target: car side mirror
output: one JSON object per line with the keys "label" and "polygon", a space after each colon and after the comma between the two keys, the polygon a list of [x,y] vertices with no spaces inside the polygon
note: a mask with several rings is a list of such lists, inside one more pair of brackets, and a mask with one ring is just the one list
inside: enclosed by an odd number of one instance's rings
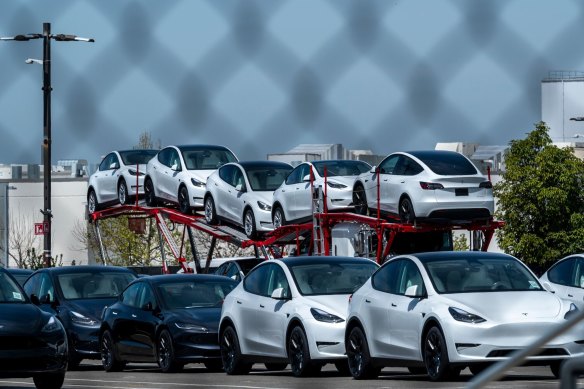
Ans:
{"label": "car side mirror", "polygon": [[373,174],[377,173],[378,169],[378,167],[374,165],[369,172]]}
{"label": "car side mirror", "polygon": [[546,289],[548,292],[555,293],[555,292],[552,288],[550,284],[547,282],[543,282],[542,284],[545,290]]}
{"label": "car side mirror", "polygon": [[30,297],[31,302],[35,305],[40,306],[41,304],[41,303],[37,295],[35,294],[31,294]]}
{"label": "car side mirror", "polygon": [[419,285],[412,285],[406,289],[405,294],[406,297],[416,298],[420,298],[424,297],[422,289]]}
{"label": "car side mirror", "polygon": [[178,164],[174,164],[171,166],[171,170],[176,171],[181,171],[181,170]]}
{"label": "car side mirror", "polygon": [[119,169],[119,164],[116,162],[114,162],[110,164],[110,169],[116,170],[114,169]]}
{"label": "car side mirror", "polygon": [[246,190],[244,186],[242,185],[244,184],[237,184],[235,187],[236,190],[240,192],[245,192]]}
{"label": "car side mirror", "polygon": [[286,290],[283,288],[276,288],[272,293],[271,298],[278,300],[287,300],[289,299],[287,295]]}
{"label": "car side mirror", "polygon": [[154,311],[152,302],[148,301],[150,302],[148,302],[142,306],[142,310],[147,311]]}

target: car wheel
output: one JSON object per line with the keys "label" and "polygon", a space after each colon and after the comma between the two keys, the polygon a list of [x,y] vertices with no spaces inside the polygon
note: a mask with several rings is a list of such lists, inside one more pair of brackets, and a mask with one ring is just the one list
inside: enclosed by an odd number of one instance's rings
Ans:
{"label": "car wheel", "polygon": [[65,376],[65,372],[61,373],[48,373],[35,375],[33,378],[33,381],[37,389],[60,389],[64,382]]}
{"label": "car wheel", "polygon": [[157,345],[157,350],[158,364],[162,372],[166,373],[178,371],[182,369],[183,365],[175,361],[175,356],[172,338],[168,330],[162,330],[158,338]]}
{"label": "car wheel", "polygon": [[268,371],[280,371],[285,369],[288,365],[287,363],[264,363],[265,366]]}
{"label": "car wheel", "polygon": [[287,224],[286,223],[285,215],[282,208],[279,206],[277,206],[274,211],[273,216],[273,220],[272,218],[274,228],[278,228],[283,226]]}
{"label": "car wheel", "polygon": [[251,209],[247,209],[244,213],[244,230],[247,237],[251,239],[255,238],[257,234],[256,228],[255,219],[253,212]]}
{"label": "car wheel", "polygon": [[93,214],[95,212],[99,210],[99,205],[95,191],[91,189],[88,194],[87,198],[88,210],[89,214]]}
{"label": "car wheel", "polygon": [[205,198],[204,209],[205,215],[205,219],[208,224],[214,225],[218,223],[218,219],[216,214],[216,210],[213,198],[211,195],[210,195]]}
{"label": "car wheel", "polygon": [[117,193],[118,195],[118,200],[121,205],[125,205],[125,204],[129,203],[129,199],[128,190],[125,180],[122,179],[118,185]]}
{"label": "car wheel", "polygon": [[144,183],[144,195],[146,203],[147,206],[152,207],[156,207],[158,204],[155,194],[154,187],[152,180],[149,178],[147,178]]}
{"label": "car wheel", "polygon": [[408,223],[413,224],[415,220],[415,215],[413,206],[411,201],[408,197],[404,197],[400,200],[399,207],[399,216],[401,221],[405,223]]}
{"label": "car wheel", "polygon": [[354,327],[350,332],[346,346],[346,350],[348,359],[348,364],[351,375],[357,380],[374,378],[378,376],[380,369],[373,366],[368,346],[366,336],[360,327]]}
{"label": "car wheel", "polygon": [[187,215],[191,213],[191,209],[189,201],[189,197],[188,190],[185,186],[181,186],[179,190],[178,197],[177,196],[179,208],[180,213],[187,214]]}
{"label": "car wheel", "polygon": [[344,376],[350,376],[351,374],[347,360],[341,360],[334,363],[335,367],[340,374]]}
{"label": "car wheel", "polygon": [[449,361],[447,348],[444,337],[441,331],[438,327],[435,326],[430,328],[425,337],[424,346],[424,360],[426,367],[427,373],[431,381],[438,381],[454,377],[457,370],[460,375],[460,369],[452,369],[451,368]]}
{"label": "car wheel", "polygon": [[222,362],[219,358],[219,360],[212,360],[204,362],[204,367],[211,372],[220,372],[224,370]]}
{"label": "car wheel", "polygon": [[125,363],[119,360],[116,355],[115,350],[113,339],[110,332],[106,330],[102,335],[100,344],[101,346],[101,359],[103,367],[106,372],[122,371],[125,367]]}
{"label": "car wheel", "polygon": [[355,213],[362,215],[368,215],[368,206],[367,202],[366,195],[363,185],[357,185],[353,191],[353,204],[355,208]]}
{"label": "car wheel", "polygon": [[237,375],[248,374],[251,368],[251,364],[244,361],[243,357],[240,350],[238,337],[236,331],[229,325],[220,335],[220,348],[223,365],[225,372],[229,375]]}
{"label": "car wheel", "polygon": [[311,361],[308,341],[303,329],[297,326],[293,328],[289,336],[288,342],[288,352],[291,369],[294,376],[299,377],[305,377],[318,373],[323,366],[320,364],[316,364]]}

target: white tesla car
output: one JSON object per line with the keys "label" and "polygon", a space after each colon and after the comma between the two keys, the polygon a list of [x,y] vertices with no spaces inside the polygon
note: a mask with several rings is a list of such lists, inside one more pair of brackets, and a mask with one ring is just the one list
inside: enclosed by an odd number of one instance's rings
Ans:
{"label": "white tesla car", "polygon": [[545,288],[553,292],[561,298],[571,301],[580,309],[584,309],[584,254],[576,254],[564,258],[560,260],[553,265],[540,277],[540,281]]}
{"label": "white tesla car", "polygon": [[144,194],[143,185],[147,162],[157,154],[158,150],[136,150],[113,151],[106,155],[101,162],[96,172],[89,179],[87,196],[88,208],[89,213],[92,213],[104,206],[117,203],[124,204],[133,202],[137,193],[141,198]]}
{"label": "white tesla car", "polygon": [[216,172],[208,177],[206,185],[206,192],[204,200],[204,209],[206,221],[210,224],[217,224],[221,219],[243,227],[248,238],[255,238],[259,233],[273,230],[271,215],[271,203],[274,189],[278,188],[292,169],[290,165],[282,162],[272,161],[245,161],[247,162],[232,163],[224,165]]}
{"label": "white tesla car", "polygon": [[182,213],[190,214],[192,209],[202,208],[207,177],[227,162],[237,162],[237,158],[227,147],[214,145],[187,145],[183,146],[169,146],[159,151],[157,155],[147,165],[145,181],[145,197],[148,206],[156,206],[161,202],[169,202],[177,205]]}
{"label": "white tesla car", "polygon": [[363,284],[378,267],[376,263],[367,259],[343,257],[315,257],[277,259],[266,261],[255,267],[225,299],[220,320],[219,340],[223,365],[228,375],[248,373],[253,363],[267,363],[268,369],[282,369],[289,363],[294,376],[304,376],[316,373],[327,363],[334,363],[340,372],[348,371],[343,340],[347,307],[349,295]]}
{"label": "white tesla car", "polygon": [[371,166],[365,162],[353,160],[326,160],[322,161],[306,162],[299,165],[291,172],[281,186],[274,191],[272,206],[272,217],[273,223],[276,228],[289,222],[299,222],[306,221],[312,217],[311,170],[313,175],[313,187],[322,186],[324,191],[325,173],[327,178],[327,209],[332,211],[352,208],[353,202],[353,187],[357,176],[370,170]]}
{"label": "white tesla car", "polygon": [[490,219],[494,210],[494,203],[492,185],[477,169],[469,159],[457,152],[432,150],[428,151],[398,152],[389,155],[376,167],[358,177],[353,188],[353,200],[356,212],[365,215],[368,211],[378,209],[378,178],[379,174],[379,208],[383,214],[401,219],[401,221],[411,223],[420,218],[460,220]]}
{"label": "white tesla car", "polygon": [[[394,257],[383,265],[352,297],[349,307],[345,341],[351,374],[358,379],[376,377],[382,366],[407,366],[414,374],[427,373],[432,381],[456,377],[467,365],[474,375],[492,363],[505,359],[514,351],[527,346],[578,311],[575,305],[545,290],[531,271],[515,257],[503,254],[483,252],[433,252]],[[584,332],[580,329],[561,335],[543,347],[539,354],[528,359],[531,364],[550,365],[553,373],[558,376],[560,362],[575,356],[584,356]]]}

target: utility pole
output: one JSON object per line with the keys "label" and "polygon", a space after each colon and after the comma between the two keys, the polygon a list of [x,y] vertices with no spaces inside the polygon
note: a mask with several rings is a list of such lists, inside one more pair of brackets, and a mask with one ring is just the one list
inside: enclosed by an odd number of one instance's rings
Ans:
{"label": "utility pole", "polygon": [[34,63],[39,63],[43,65],[43,144],[42,142],[44,172],[43,176],[44,186],[44,208],[40,211],[43,215],[44,248],[43,255],[43,262],[45,267],[51,267],[51,261],[52,257],[51,248],[52,213],[51,204],[51,148],[52,144],[51,131],[51,51],[50,44],[52,38],[56,41],[71,41],[94,42],[94,39],[62,34],[52,35],[50,23],[43,23],[43,34],[35,34],[17,35],[13,37],[0,37],[0,40],[28,41],[34,39],[43,39],[43,57],[42,61],[31,59],[24,61],[29,64]]}

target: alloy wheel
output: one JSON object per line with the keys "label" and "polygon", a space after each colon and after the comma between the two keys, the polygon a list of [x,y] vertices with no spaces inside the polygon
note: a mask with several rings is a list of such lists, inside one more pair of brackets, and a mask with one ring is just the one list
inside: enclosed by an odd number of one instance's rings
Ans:
{"label": "alloy wheel", "polygon": [[118,188],[118,197],[119,203],[123,205],[127,203],[128,199],[127,196],[128,196],[126,183],[122,180],[119,185]]}

